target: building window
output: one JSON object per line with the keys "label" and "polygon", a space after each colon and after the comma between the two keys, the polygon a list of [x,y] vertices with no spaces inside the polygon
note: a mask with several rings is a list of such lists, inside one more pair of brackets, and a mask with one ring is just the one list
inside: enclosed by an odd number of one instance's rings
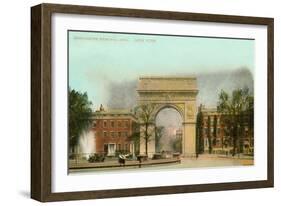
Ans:
{"label": "building window", "polygon": [[114,125],[114,121],[111,121],[111,126],[113,129]]}
{"label": "building window", "polygon": [[121,132],[118,132],[118,137],[121,137]]}
{"label": "building window", "polygon": [[129,121],[127,119],[125,122],[125,127],[128,128],[129,128]]}
{"label": "building window", "polygon": [[217,145],[221,145],[220,142],[221,144],[220,139],[216,139],[216,143]]}
{"label": "building window", "polygon": [[114,132],[111,132],[111,137],[114,137]]}
{"label": "building window", "polygon": [[121,144],[117,144],[117,150],[120,151],[121,149]]}
{"label": "building window", "polygon": [[107,132],[105,130],[103,133],[104,138],[105,137],[107,137]]}
{"label": "building window", "polygon": [[128,132],[124,132],[124,136],[127,137],[128,137]]}
{"label": "building window", "polygon": [[205,129],[205,133],[207,136],[208,132],[208,129],[206,127]]}
{"label": "building window", "polygon": [[122,127],[121,121],[118,121],[118,126],[119,128]]}
{"label": "building window", "polygon": [[107,121],[105,119],[103,122],[103,127],[106,128],[107,126]]}
{"label": "building window", "polygon": [[93,127],[95,128],[97,125],[97,121],[93,121]]}

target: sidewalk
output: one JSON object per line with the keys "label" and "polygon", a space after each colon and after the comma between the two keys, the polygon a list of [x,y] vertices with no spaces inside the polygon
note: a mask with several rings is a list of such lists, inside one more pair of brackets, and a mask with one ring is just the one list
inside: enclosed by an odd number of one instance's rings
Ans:
{"label": "sidewalk", "polygon": [[245,159],[252,160],[255,158],[253,156],[245,155],[241,154],[239,155],[234,155],[236,156],[228,155],[218,155],[219,158],[225,158],[240,159]]}
{"label": "sidewalk", "polygon": [[254,158],[253,156],[245,155],[242,154],[233,156],[231,154],[227,155],[221,154],[209,154],[205,153],[203,154],[199,154],[199,157],[197,158],[220,158],[235,159],[246,159],[253,160]]}
{"label": "sidewalk", "polygon": [[90,163],[86,161],[77,163],[74,161],[70,161],[69,164],[69,169],[78,169],[97,168],[101,168],[120,167],[140,167],[150,165],[168,164],[175,163],[180,163],[181,161],[180,159],[176,158],[172,158],[170,159],[148,160],[141,162],[134,160],[126,160],[125,166],[118,163],[118,160],[113,160],[102,162]]}

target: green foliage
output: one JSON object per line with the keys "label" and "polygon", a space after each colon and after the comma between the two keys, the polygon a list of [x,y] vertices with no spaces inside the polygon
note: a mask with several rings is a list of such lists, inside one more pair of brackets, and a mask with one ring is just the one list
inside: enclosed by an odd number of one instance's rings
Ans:
{"label": "green foliage", "polygon": [[88,162],[92,163],[97,162],[104,162],[105,158],[105,156],[100,154],[93,154],[95,155],[90,155],[88,159]]}
{"label": "green foliage", "polygon": [[210,116],[208,116],[207,125],[207,134],[209,149],[209,154],[213,153],[212,152],[212,142],[213,144],[211,137],[211,121]]}
{"label": "green foliage", "polygon": [[152,138],[155,133],[155,131],[154,127],[149,127],[155,125],[154,115],[155,105],[153,104],[141,104],[135,108],[135,112],[138,118],[139,124],[143,129],[142,128],[143,135],[141,135],[141,139],[142,137],[145,141],[145,150],[146,156],[148,153],[148,143]]}
{"label": "green foliage", "polygon": [[215,137],[216,139],[217,135],[217,117],[215,114],[214,118],[213,129],[213,137]]}
{"label": "green foliage", "polygon": [[233,91],[231,96],[222,90],[220,94],[219,93],[218,111],[224,114],[223,116],[223,120],[227,128],[226,129],[231,137],[233,142],[232,141],[233,147],[233,151],[232,155],[234,156],[238,147],[240,153],[243,149],[240,137],[245,125],[246,125],[253,130],[254,120],[254,98],[252,94],[250,94],[249,89],[246,87],[242,89],[237,89]]}
{"label": "green foliage", "polygon": [[68,118],[69,138],[69,145],[72,149],[73,148],[78,145],[79,137],[82,133],[82,132],[86,130],[91,126],[92,122],[92,111],[91,106],[92,104],[88,99],[87,93],[81,93],[73,89],[69,89],[68,110],[69,120]]}
{"label": "green foliage", "polygon": [[135,109],[137,115],[139,120],[140,120],[140,124],[145,124],[149,125],[154,124],[154,117],[153,113],[155,108],[155,105],[153,104],[142,104],[138,106]]}
{"label": "green foliage", "polygon": [[247,112],[252,109],[253,109],[253,105],[254,99],[252,95],[250,93],[248,88],[246,87],[242,89],[233,90],[231,98],[223,89],[219,95],[219,97],[218,110],[224,113],[230,114],[233,115],[239,115],[243,113],[243,112]]}
{"label": "green foliage", "polygon": [[204,152],[204,145],[203,130],[203,126],[202,128],[203,122],[203,117],[201,109],[201,105],[200,108],[200,109],[197,115],[196,126],[196,154],[200,154]]}

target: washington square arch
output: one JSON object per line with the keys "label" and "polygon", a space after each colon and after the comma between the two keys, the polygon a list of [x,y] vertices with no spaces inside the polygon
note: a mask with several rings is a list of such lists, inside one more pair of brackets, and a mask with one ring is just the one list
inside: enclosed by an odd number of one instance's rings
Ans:
{"label": "washington square arch", "polygon": [[[140,105],[144,105],[149,104],[153,105],[153,111],[152,113],[154,121],[160,111],[165,108],[172,108],[178,111],[182,118],[182,131],[183,135],[182,142],[182,155],[188,157],[196,155],[196,116],[197,110],[196,103],[196,99],[198,92],[197,85],[197,81],[196,77],[162,77],[158,77],[140,77],[137,88],[138,97],[137,104]],[[149,142],[148,140],[147,147],[147,153],[150,158],[155,152],[155,133]],[[140,142],[140,153],[145,155],[145,145],[144,134],[143,125],[140,128],[141,141]]]}

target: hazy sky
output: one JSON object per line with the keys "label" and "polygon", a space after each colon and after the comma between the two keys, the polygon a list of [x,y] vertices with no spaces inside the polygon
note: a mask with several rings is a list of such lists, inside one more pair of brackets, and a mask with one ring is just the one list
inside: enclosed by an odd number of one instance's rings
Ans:
{"label": "hazy sky", "polygon": [[[218,82],[216,79],[216,74],[231,74],[234,72],[243,70],[242,74],[247,70],[247,78],[251,78],[254,73],[254,40],[192,37],[167,36],[151,35],[86,32],[69,31],[69,86],[79,91],[87,92],[90,99],[93,103],[95,110],[101,104],[107,105],[111,106],[111,102],[117,101],[116,105],[130,106],[129,101],[134,102],[135,94],[135,87],[139,76],[164,75],[198,75],[198,86],[204,95],[200,97],[202,101],[215,101],[216,95],[210,94],[208,84],[212,84],[215,88]],[[224,84],[219,87],[232,82],[225,82],[225,75],[220,77]],[[208,82],[208,76],[213,76],[213,80]],[[240,78],[238,74],[238,83]],[[247,85],[248,79],[245,80]]]}
{"label": "hazy sky", "polygon": [[182,123],[183,121],[181,116],[175,109],[171,108],[164,108],[157,114],[156,119],[156,126],[159,127],[161,126],[164,127],[162,135],[159,142],[161,144],[159,145],[161,150],[171,151],[172,149],[171,140],[175,139],[176,137],[176,131],[180,129],[182,129]]}

